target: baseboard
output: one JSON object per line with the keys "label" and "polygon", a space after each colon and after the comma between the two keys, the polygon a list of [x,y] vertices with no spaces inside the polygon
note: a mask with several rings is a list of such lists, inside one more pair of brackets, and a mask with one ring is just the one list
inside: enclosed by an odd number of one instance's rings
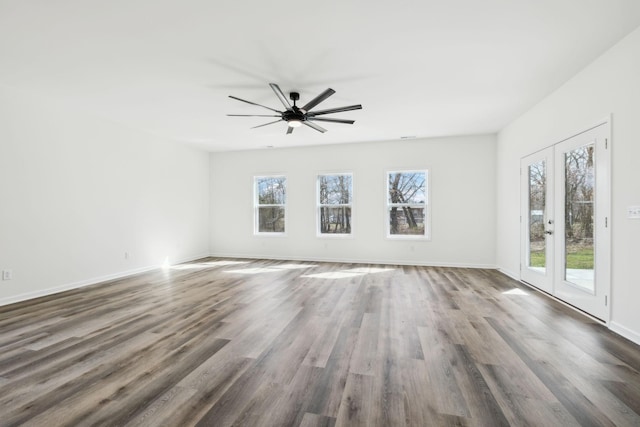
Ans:
{"label": "baseboard", "polygon": [[210,257],[210,255],[208,252],[202,254],[186,257],[175,260],[171,265],[176,265],[188,262],[192,262],[198,260],[205,259]]}
{"label": "baseboard", "polygon": [[[162,265],[152,265],[115,273],[70,283],[65,284],[58,286],[25,293],[7,297],[0,298],[0,306],[7,305],[32,299],[51,295],[71,290],[101,283],[142,273],[163,267]],[[209,254],[201,254],[196,256],[188,257],[176,261],[175,264],[178,264],[209,257]]]}
{"label": "baseboard", "polygon": [[639,345],[640,345],[640,333],[636,332],[614,321],[610,321],[609,326],[610,330],[622,336]]}
{"label": "baseboard", "polygon": [[229,258],[262,259],[275,260],[287,260],[307,262],[325,262],[342,263],[386,265],[399,265],[416,266],[439,267],[464,268],[491,269],[498,268],[492,264],[474,264],[458,263],[436,262],[420,262],[401,260],[392,260],[358,259],[336,258],[308,257],[286,256],[261,255],[257,254],[242,254],[220,253],[211,253],[210,257]]}

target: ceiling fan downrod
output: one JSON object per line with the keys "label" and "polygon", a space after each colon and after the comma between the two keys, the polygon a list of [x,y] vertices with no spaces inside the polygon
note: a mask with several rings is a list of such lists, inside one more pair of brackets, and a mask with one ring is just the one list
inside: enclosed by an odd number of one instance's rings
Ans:
{"label": "ceiling fan downrod", "polygon": [[296,107],[296,101],[300,99],[300,94],[297,92],[290,92],[290,98],[293,102],[293,107]]}
{"label": "ceiling fan downrod", "polygon": [[301,126],[306,119],[305,115],[300,111],[296,104],[296,101],[299,100],[300,96],[298,92],[290,92],[290,98],[293,102],[293,105],[290,111],[283,112],[283,119],[287,122],[288,126],[293,128]]}

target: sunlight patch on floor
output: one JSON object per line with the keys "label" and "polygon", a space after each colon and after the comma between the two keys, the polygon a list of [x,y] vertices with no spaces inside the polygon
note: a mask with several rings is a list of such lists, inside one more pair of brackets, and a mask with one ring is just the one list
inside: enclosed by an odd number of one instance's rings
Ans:
{"label": "sunlight patch on floor", "polygon": [[380,273],[392,271],[396,270],[393,268],[388,268],[370,267],[359,267],[361,268],[357,268],[345,270],[342,271],[350,272],[367,274],[376,273]]}
{"label": "sunlight patch on floor", "polygon": [[287,270],[299,269],[303,269],[316,267],[316,265],[308,264],[282,264],[282,265],[263,267],[249,268],[234,270],[228,270],[224,273],[249,274],[253,274],[268,273],[279,272]]}
{"label": "sunlight patch on floor", "polygon": [[510,295],[525,296],[529,296],[529,293],[526,292],[518,288],[515,288],[508,291],[503,292],[502,294],[505,295]]}
{"label": "sunlight patch on floor", "polygon": [[257,268],[250,268],[234,270],[228,270],[223,272],[226,273],[245,274],[250,275],[264,273],[272,273],[280,270],[269,268],[261,268],[255,267]]}
{"label": "sunlight patch on floor", "polygon": [[367,273],[360,273],[344,271],[339,271],[335,272],[328,272],[312,274],[301,276],[307,278],[335,279],[349,278],[363,275]]}
{"label": "sunlight patch on floor", "polygon": [[360,268],[347,269],[334,272],[329,272],[312,274],[301,276],[307,278],[335,279],[349,278],[371,274],[387,272],[396,270],[393,268],[387,268],[365,267],[358,267]]}
{"label": "sunlight patch on floor", "polygon": [[299,269],[312,268],[317,266],[318,265],[308,264],[282,264],[284,265],[275,266],[272,268],[281,269]]}

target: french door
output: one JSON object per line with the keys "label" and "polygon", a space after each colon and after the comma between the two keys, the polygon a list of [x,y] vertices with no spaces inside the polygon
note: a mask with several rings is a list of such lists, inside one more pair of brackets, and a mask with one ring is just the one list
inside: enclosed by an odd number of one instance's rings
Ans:
{"label": "french door", "polygon": [[609,124],[607,122],[524,158],[521,162],[521,280],[526,282],[606,322],[609,320],[610,261],[610,226],[609,222],[610,190]]}

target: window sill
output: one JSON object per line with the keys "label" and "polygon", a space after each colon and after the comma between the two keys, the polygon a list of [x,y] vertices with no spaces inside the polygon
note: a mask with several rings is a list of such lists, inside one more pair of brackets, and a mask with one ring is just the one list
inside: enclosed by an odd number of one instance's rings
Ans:
{"label": "window sill", "polygon": [[410,240],[431,241],[431,237],[430,236],[420,235],[386,235],[386,239],[391,240]]}
{"label": "window sill", "polygon": [[287,237],[287,233],[277,232],[254,232],[254,237],[265,237],[269,238],[276,237]]}
{"label": "window sill", "polygon": [[345,234],[347,233],[326,233],[322,234],[317,232],[316,237],[320,239],[354,239],[354,237],[353,233]]}

